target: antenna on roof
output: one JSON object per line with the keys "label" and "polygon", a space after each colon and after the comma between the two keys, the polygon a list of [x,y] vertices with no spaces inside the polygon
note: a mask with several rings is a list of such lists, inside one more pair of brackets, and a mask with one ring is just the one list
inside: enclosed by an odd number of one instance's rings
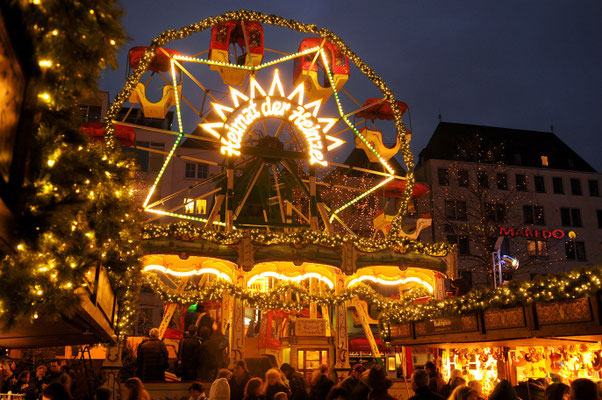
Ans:
{"label": "antenna on roof", "polygon": [[443,121],[442,120],[442,115],[440,111],[439,110],[438,117],[439,122]]}
{"label": "antenna on roof", "polygon": [[554,133],[554,125],[552,124],[551,123],[550,128],[551,132]]}

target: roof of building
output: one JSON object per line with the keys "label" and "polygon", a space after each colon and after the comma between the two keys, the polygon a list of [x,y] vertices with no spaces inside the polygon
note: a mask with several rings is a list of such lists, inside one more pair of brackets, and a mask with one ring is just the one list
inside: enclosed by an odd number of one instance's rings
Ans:
{"label": "roof of building", "polygon": [[[379,171],[385,171],[383,165],[378,162],[371,162],[363,149],[354,148],[342,164],[350,166]],[[405,176],[406,171],[394,157],[388,160],[389,165],[394,169],[396,175]],[[346,173],[352,176],[362,176],[366,173],[359,171],[352,170]],[[339,167],[335,170],[346,170],[342,167]]]}
{"label": "roof of building", "polygon": [[[420,153],[420,163],[433,159],[495,163],[518,166],[592,172],[596,170],[552,132],[544,132],[445,122],[440,122],[427,145]],[[547,157],[548,166],[545,166],[543,157]]]}

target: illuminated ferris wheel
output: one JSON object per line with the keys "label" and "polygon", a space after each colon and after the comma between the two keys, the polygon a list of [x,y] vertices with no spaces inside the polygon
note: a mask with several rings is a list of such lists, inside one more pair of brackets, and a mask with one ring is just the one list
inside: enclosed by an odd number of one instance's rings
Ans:
{"label": "illuminated ferris wheel", "polygon": [[[370,197],[386,191],[404,199],[402,208],[407,206],[413,184],[412,159],[408,159],[410,132],[405,130],[401,117],[408,106],[395,100],[380,78],[335,35],[324,29],[254,12],[240,11],[208,19],[179,31],[168,31],[155,40],[150,47],[134,47],[128,54],[129,78],[108,114],[108,130],[115,133],[118,140],[123,140],[124,130],[135,126],[126,122],[129,110],[120,121],[116,116],[125,101],[138,106],[146,118],[162,119],[175,110],[175,131],[162,132],[174,137],[173,145],[164,152],[164,162],[145,193],[142,206],[149,215],[174,217],[198,222],[206,228],[231,230],[249,228],[286,231],[302,228],[355,234],[357,224],[348,220],[350,207],[370,201]],[[170,179],[169,168],[179,158],[209,166],[213,171],[183,188],[176,187],[167,194],[164,189]],[[287,48],[271,49],[270,36],[264,38],[264,25],[277,36],[282,27],[304,34]],[[367,81],[376,95],[362,103],[350,94],[350,75],[353,64],[357,69],[357,79]],[[375,120],[392,120],[388,134],[396,140],[393,146],[385,146],[382,132],[377,129]],[[368,164],[362,166],[345,164],[345,153],[350,151],[361,151]],[[188,213],[195,201],[210,198],[211,202],[202,214]],[[196,41],[182,49],[173,49],[171,40],[196,37]],[[198,48],[199,41],[195,34],[204,31],[211,32],[204,50]],[[407,175],[393,157],[400,149],[408,171]],[[342,179],[350,170],[366,179]],[[162,96],[158,101],[148,100],[154,89]]]}

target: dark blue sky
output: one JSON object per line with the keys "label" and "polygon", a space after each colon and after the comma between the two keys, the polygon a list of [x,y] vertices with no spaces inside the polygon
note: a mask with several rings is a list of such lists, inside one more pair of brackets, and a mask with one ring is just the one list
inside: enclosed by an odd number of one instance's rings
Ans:
{"label": "dark blue sky", "polygon": [[[556,134],[598,170],[602,170],[602,134],[602,0],[561,1],[557,0],[509,1],[355,1],[223,1],[179,0],[175,1],[127,0],[122,3],[126,11],[123,24],[132,41],[120,51],[120,70],[106,72],[100,86],[113,98],[124,83],[126,51],[132,46],[145,45],[164,30],[178,28],[227,11],[242,9],[255,10],[325,27],[336,33],[370,66],[385,80],[398,98],[410,106],[413,132],[412,149],[415,155],[426,145],[438,122],[440,112],[444,121],[544,131],[549,131],[552,123]],[[299,42],[281,43],[287,36],[278,37],[266,31],[266,46],[294,53]],[[362,100],[377,94],[354,86],[353,95]],[[208,42],[199,44],[200,50],[208,48]]]}

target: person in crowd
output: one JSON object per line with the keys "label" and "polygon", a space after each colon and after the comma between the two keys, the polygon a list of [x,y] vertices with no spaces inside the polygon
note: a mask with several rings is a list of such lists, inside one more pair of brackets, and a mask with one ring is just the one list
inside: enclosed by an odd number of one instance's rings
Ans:
{"label": "person in crowd", "polygon": [[415,394],[409,400],[444,400],[444,397],[435,392],[430,389],[429,380],[430,382],[429,372],[426,370],[420,369],[415,371],[412,377],[412,388]]}
{"label": "person in crowd", "polygon": [[280,367],[280,369],[285,376],[288,381],[289,386],[291,393],[289,399],[292,400],[308,400],[308,393],[307,382],[305,378],[299,373],[288,363],[283,363]]}
{"label": "person in crowd", "polygon": [[370,391],[370,387],[368,386],[368,382],[369,370],[366,370],[361,374],[360,381],[356,386],[349,396],[350,400],[366,400]]}
{"label": "person in crowd", "polygon": [[348,395],[351,395],[356,386],[360,383],[360,379],[362,374],[365,370],[362,364],[357,364],[353,366],[351,374],[341,382],[339,386],[345,390]]}
{"label": "person in crowd", "polygon": [[198,304],[196,309],[197,317],[195,325],[198,327],[198,332],[205,326],[211,333],[213,330],[214,320],[205,310],[204,305]]}
{"label": "person in crowd", "polygon": [[30,371],[25,370],[20,373],[16,381],[11,385],[10,390],[13,394],[24,394],[28,393],[30,385],[30,378],[31,374]]}
{"label": "person in crowd", "polygon": [[329,392],[326,398],[326,400],[349,400],[349,393],[343,388],[339,386],[333,386]]}
{"label": "person in crowd", "polygon": [[197,372],[197,378],[205,380],[211,380],[215,377],[217,366],[217,360],[213,360],[213,351],[211,351],[209,342],[210,336],[210,331],[207,327],[203,327],[198,330],[201,340],[201,344],[199,352],[199,362]]}
{"label": "person in crowd", "polygon": [[149,339],[143,341],[138,347],[138,376],[143,382],[152,381],[165,381],[165,370],[169,367],[168,358],[168,351],[163,341],[159,340],[159,330],[156,328],[152,328],[149,333]]}
{"label": "person in crowd", "polygon": [[5,361],[0,364],[0,393],[5,393],[9,391],[11,387],[12,383],[11,382],[14,378],[14,373],[11,367],[9,362]]}
{"label": "person in crowd", "polygon": [[72,395],[72,381],[73,383],[72,377],[68,374],[64,372],[62,372],[58,377],[54,379],[54,382],[58,382],[59,383],[63,386],[70,396],[70,397],[74,397]]}
{"label": "person in crowd", "polygon": [[518,396],[522,399],[540,400],[544,400],[545,396],[545,380],[543,384],[533,379],[528,379],[528,381],[518,382],[520,383],[516,386],[514,388]]}
{"label": "person in crowd", "polygon": [[197,376],[197,371],[199,366],[201,346],[201,341],[196,337],[197,329],[196,325],[190,325],[188,328],[186,333],[180,343],[178,354],[178,359],[181,364],[182,372],[182,381],[189,381],[196,380]]}
{"label": "person in crowd", "polygon": [[246,363],[244,360],[238,360],[235,364],[233,370],[233,375],[229,382],[230,388],[230,400],[243,400],[244,396],[244,391],[247,384],[251,377],[248,371]]}
{"label": "person in crowd", "polygon": [[35,400],[40,398],[42,391],[47,384],[46,376],[47,368],[45,365],[41,365],[36,368],[36,372],[35,379],[30,379],[29,385],[30,384],[28,392],[26,395],[26,400]]}
{"label": "person in crowd", "polygon": [[570,400],[597,400],[600,398],[598,394],[598,389],[596,383],[588,379],[584,378],[580,378],[573,381],[570,386]]}
{"label": "person in crowd", "polygon": [[519,398],[517,394],[512,386],[509,381],[505,380],[501,380],[496,386],[492,392],[489,397],[490,400],[518,400]]}
{"label": "person in crowd", "polygon": [[94,400],[111,400],[112,396],[112,393],[110,389],[106,387],[98,387],[95,392],[95,395]]}
{"label": "person in crowd", "polygon": [[72,398],[64,386],[57,382],[52,382],[42,390],[42,400],[71,400]]}
{"label": "person in crowd", "polygon": [[424,368],[429,375],[429,388],[431,392],[436,393],[440,392],[445,383],[440,372],[438,370],[436,366],[433,362],[430,361],[426,363]]}
{"label": "person in crowd", "polygon": [[561,383],[554,383],[546,388],[545,395],[545,400],[564,400],[566,395],[567,397],[570,392],[570,388],[568,385]]}
{"label": "person in crowd", "polygon": [[477,392],[479,399],[483,399],[487,397],[483,395],[482,390],[482,385],[479,381],[475,380],[472,380],[467,383],[467,386],[472,388]]}
{"label": "person in crowd", "polygon": [[459,369],[454,369],[451,371],[450,378],[447,384],[443,385],[443,387],[437,392],[443,396],[443,397],[448,398],[451,393],[459,381],[457,379],[459,378],[463,379],[462,371]]}
{"label": "person in crowd", "polygon": [[463,385],[464,386],[459,386],[455,388],[449,398],[449,400],[478,400],[478,394],[473,388]]}
{"label": "person in crowd", "polygon": [[126,380],[125,385],[127,393],[126,396],[126,400],[151,400],[149,393],[145,389],[143,382],[139,378],[133,377],[135,378],[130,378]]}
{"label": "person in crowd", "polygon": [[323,364],[313,373],[311,382],[310,387],[310,391],[309,396],[311,400],[324,400],[333,386],[334,386],[334,382],[329,378],[328,373],[328,366]]}
{"label": "person in crowd", "polygon": [[388,389],[392,386],[392,381],[386,374],[381,365],[376,365],[369,369],[368,380],[368,386],[370,387],[370,391],[367,398],[369,400],[394,400],[395,398],[388,393]]}
{"label": "person in crowd", "polygon": [[189,388],[189,400],[204,400],[207,398],[205,392],[204,386],[199,382],[193,382]]}
{"label": "person in crowd", "polygon": [[282,379],[282,375],[280,370],[276,368],[271,368],[266,373],[266,378],[263,389],[263,395],[265,396],[265,400],[273,400],[276,393],[280,392],[284,392],[290,395],[290,390],[284,383]]}
{"label": "person in crowd", "polygon": [[262,395],[262,391],[263,381],[259,378],[251,378],[248,382],[245,388],[244,395],[244,400],[263,400],[266,398]]}
{"label": "person in crowd", "polygon": [[213,382],[211,386],[209,396],[209,400],[230,400],[230,387],[228,381],[231,379],[232,375],[231,371],[224,369],[220,369],[217,374],[217,378]]}
{"label": "person in crowd", "polygon": [[288,396],[287,393],[283,392],[279,392],[274,395],[274,400],[288,400]]}
{"label": "person in crowd", "polygon": [[57,381],[57,380],[62,373],[59,363],[56,361],[52,361],[51,363],[50,361],[48,372],[46,377],[48,382],[49,383]]}

